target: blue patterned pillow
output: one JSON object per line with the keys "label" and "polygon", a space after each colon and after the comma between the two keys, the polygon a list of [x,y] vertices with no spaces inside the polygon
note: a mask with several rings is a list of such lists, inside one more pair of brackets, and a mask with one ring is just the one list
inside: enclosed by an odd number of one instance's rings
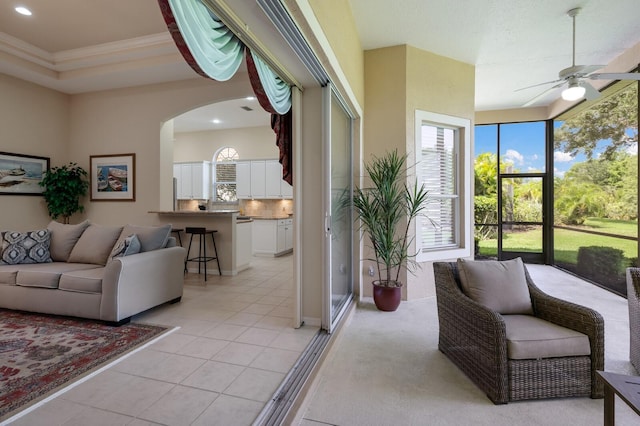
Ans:
{"label": "blue patterned pillow", "polygon": [[47,263],[52,261],[49,252],[51,232],[47,229],[27,232],[5,231],[2,240],[2,263],[7,264]]}

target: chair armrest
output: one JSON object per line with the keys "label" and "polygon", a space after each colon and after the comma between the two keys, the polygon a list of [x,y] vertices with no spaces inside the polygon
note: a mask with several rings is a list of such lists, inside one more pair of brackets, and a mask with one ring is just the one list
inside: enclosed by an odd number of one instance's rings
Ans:
{"label": "chair armrest", "polygon": [[457,268],[456,263],[434,262],[434,268],[439,325],[439,349],[446,355],[482,389],[494,403],[508,403],[508,371],[506,329],[504,321],[501,315],[474,301],[463,294],[457,283]]}
{"label": "chair armrest", "polygon": [[583,333],[589,337],[591,353],[592,391],[592,398],[604,396],[603,384],[596,374],[596,370],[604,370],[604,320],[601,314],[593,309],[554,297],[544,292],[535,285],[528,272],[525,270],[535,316],[558,325]]}

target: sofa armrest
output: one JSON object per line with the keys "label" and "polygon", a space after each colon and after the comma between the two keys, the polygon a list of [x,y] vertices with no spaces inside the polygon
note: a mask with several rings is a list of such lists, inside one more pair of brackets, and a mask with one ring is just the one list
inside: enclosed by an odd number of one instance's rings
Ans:
{"label": "sofa armrest", "polygon": [[506,329],[504,321],[501,315],[472,300],[462,293],[457,282],[457,267],[455,263],[435,262],[434,267],[439,325],[439,349],[446,355],[478,385],[494,403],[508,403],[508,371]]}
{"label": "sofa armrest", "polygon": [[117,322],[164,303],[182,297],[184,278],[183,274],[186,251],[183,247],[170,247],[116,258],[106,265],[102,285],[101,320]]}
{"label": "sofa armrest", "polygon": [[596,370],[604,370],[604,320],[601,314],[593,309],[554,297],[546,293],[536,286],[526,270],[526,278],[533,306],[535,316],[558,325],[583,333],[589,337],[591,353],[592,398],[598,398],[604,395],[603,383],[596,374]]}

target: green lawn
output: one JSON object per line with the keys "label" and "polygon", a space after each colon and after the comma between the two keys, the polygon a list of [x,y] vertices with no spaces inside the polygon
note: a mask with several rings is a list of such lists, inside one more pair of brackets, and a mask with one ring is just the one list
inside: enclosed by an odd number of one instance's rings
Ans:
{"label": "green lawn", "polygon": [[[637,257],[637,243],[634,241],[583,233],[564,229],[554,229],[554,252],[556,262],[576,264],[578,248],[588,246],[601,246],[617,248],[623,251],[626,259],[632,259]],[[535,251],[541,251],[541,232],[538,228],[529,231],[507,234],[503,242],[503,250],[528,252]],[[637,221],[626,221],[592,218],[585,222],[584,229],[628,236],[637,236]],[[479,241],[481,255],[497,256],[497,239]]]}

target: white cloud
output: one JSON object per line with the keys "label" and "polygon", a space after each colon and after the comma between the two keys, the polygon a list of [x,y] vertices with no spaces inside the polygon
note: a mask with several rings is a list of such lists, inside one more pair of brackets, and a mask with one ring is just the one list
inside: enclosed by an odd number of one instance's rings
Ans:
{"label": "white cloud", "polygon": [[555,151],[554,154],[554,161],[557,162],[569,162],[573,160],[574,158],[570,153],[566,153],[559,151]]}
{"label": "white cloud", "polygon": [[633,143],[631,146],[627,147],[626,152],[631,155],[637,155],[638,153],[638,143]]}
{"label": "white cloud", "polygon": [[539,170],[538,168],[529,166],[528,168],[527,166],[527,171],[530,172],[540,172],[540,168]]}
{"label": "white cloud", "polygon": [[539,156],[537,154],[533,154],[531,158],[535,161],[536,160],[538,160]]}
{"label": "white cloud", "polygon": [[513,160],[515,163],[520,164],[520,165],[524,163],[524,158],[522,154],[521,154],[517,151],[512,149],[508,149],[505,154],[505,158]]}
{"label": "white cloud", "polygon": [[554,176],[560,178],[564,178],[564,176],[566,172],[564,171],[562,171],[556,168],[554,168]]}

